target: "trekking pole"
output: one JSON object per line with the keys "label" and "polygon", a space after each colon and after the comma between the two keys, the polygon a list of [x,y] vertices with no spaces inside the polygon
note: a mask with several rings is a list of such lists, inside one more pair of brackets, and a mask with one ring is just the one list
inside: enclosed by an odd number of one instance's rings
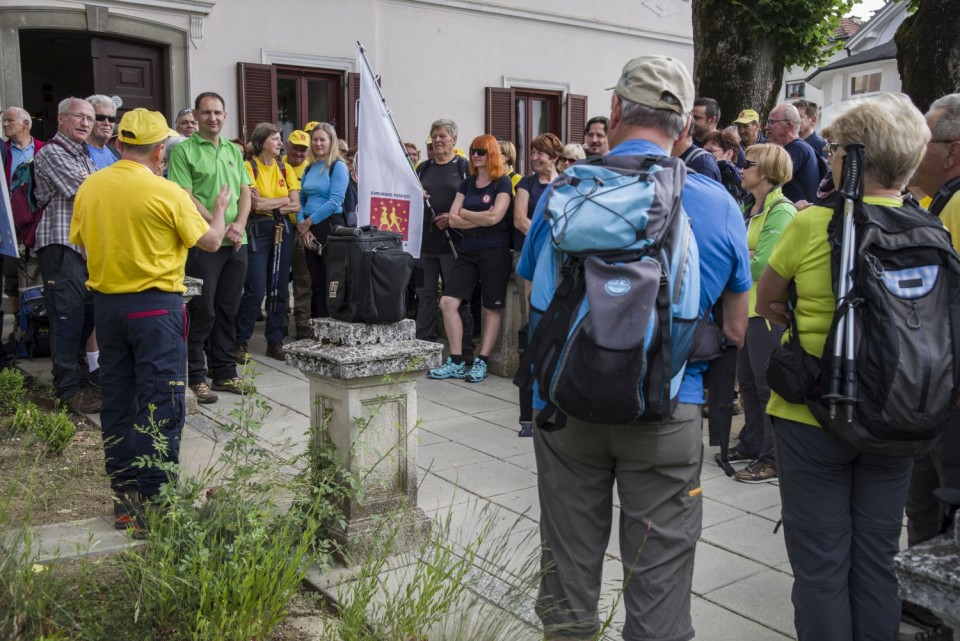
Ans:
{"label": "trekking pole", "polygon": [[[455,259],[460,258],[454,242],[449,232],[449,229],[443,229],[442,231]],[[429,210],[431,217],[431,225],[437,216],[432,206],[429,196],[424,196],[424,200],[426,205]]]}
{"label": "trekking pole", "polygon": [[859,144],[846,145],[841,187],[839,191],[844,198],[844,205],[840,267],[841,271],[838,286],[836,313],[843,314],[842,320],[836,327],[831,364],[830,386],[829,393],[822,397],[828,400],[830,419],[836,418],[837,402],[848,404],[847,414],[852,418],[852,403],[855,399],[855,381],[850,380],[853,375],[854,325],[853,311],[849,299],[852,285],[856,246],[854,219],[855,202],[862,198],[862,156],[863,146]]}
{"label": "trekking pole", "polygon": [[277,312],[277,304],[279,296],[278,288],[281,257],[281,248],[285,224],[280,215],[277,215],[274,233],[273,252],[271,279],[270,289],[268,293],[268,310],[272,313]]}
{"label": "trekking pole", "polygon": [[854,273],[857,249],[856,210],[856,202],[862,201],[864,188],[862,174],[862,167],[864,146],[860,144],[850,144],[845,147],[846,154],[845,158],[846,168],[841,192],[845,198],[844,245],[849,245],[848,260],[844,268],[844,274],[847,285],[847,293],[845,298],[846,312],[844,319],[845,327],[844,376],[843,396],[838,400],[845,404],[845,419],[847,423],[852,422],[857,393],[856,386],[856,367],[855,358],[856,340],[855,311],[858,301],[851,299],[855,274]]}

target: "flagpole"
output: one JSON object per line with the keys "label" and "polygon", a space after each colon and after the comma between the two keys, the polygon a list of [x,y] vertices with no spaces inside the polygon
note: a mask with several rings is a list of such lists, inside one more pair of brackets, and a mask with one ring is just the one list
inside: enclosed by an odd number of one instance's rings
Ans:
{"label": "flagpole", "polygon": [[[378,96],[390,121],[400,149],[405,149],[404,142],[392,117],[392,112],[388,107],[380,89],[379,84],[374,81]],[[429,209],[431,214],[431,221],[436,218],[436,214],[428,197],[423,194],[423,189],[419,175],[417,175],[412,163],[408,163],[410,167],[417,179],[417,183],[421,189],[421,194],[425,203]],[[366,50],[358,40],[357,43],[358,49],[364,65],[371,78],[376,79],[368,60],[365,55]],[[459,254],[455,244],[448,230],[444,229],[445,238],[451,249],[452,253],[455,258],[459,258]],[[354,120],[359,123],[359,116]]]}

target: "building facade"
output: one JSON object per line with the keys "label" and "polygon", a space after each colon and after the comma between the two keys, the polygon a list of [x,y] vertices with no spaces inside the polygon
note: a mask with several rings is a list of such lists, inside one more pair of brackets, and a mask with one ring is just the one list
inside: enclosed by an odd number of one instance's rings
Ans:
{"label": "building facade", "polygon": [[225,134],[245,139],[257,122],[272,121],[288,131],[312,120],[332,122],[341,136],[356,141],[355,110],[358,82],[355,54],[358,40],[365,47],[401,136],[423,148],[431,120],[446,116],[459,122],[461,147],[474,135],[487,132],[514,141],[522,151],[533,136],[549,131],[568,141],[581,142],[583,122],[592,115],[609,113],[609,87],[626,59],[649,52],[679,57],[692,67],[691,7],[686,0],[610,0],[593,4],[572,0],[515,0],[510,5],[476,0],[295,0],[277,5],[246,0],[13,0],[17,5],[0,7],[0,106],[21,105],[36,117],[35,135],[46,140],[56,129],[56,103],[65,96],[98,93],[120,96],[123,110],[144,106],[172,115],[190,105],[197,92],[214,91],[225,97],[228,115]]}

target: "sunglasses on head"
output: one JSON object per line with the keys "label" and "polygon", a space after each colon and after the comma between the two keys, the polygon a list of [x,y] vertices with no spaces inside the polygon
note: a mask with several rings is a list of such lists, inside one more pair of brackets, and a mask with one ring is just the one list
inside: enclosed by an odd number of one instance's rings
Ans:
{"label": "sunglasses on head", "polygon": [[112,116],[104,114],[96,114],[94,119],[98,122],[102,122],[106,121],[112,123],[118,122],[116,116]]}
{"label": "sunglasses on head", "polygon": [[487,155],[487,151],[486,149],[478,148],[470,148],[469,153],[470,151],[470,155],[475,155],[483,157]]}

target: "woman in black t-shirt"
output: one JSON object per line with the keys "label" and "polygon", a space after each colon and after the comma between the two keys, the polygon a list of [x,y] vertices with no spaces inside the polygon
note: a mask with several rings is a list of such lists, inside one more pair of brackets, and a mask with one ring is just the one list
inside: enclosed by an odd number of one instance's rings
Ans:
{"label": "woman in black t-shirt", "polygon": [[[492,135],[481,135],[472,141],[469,151],[469,175],[460,186],[450,211],[449,226],[463,231],[460,256],[452,269],[450,282],[445,284],[440,306],[452,354],[443,365],[428,372],[428,376],[435,379],[464,378],[469,382],[481,382],[487,377],[487,359],[496,343],[506,298],[506,289],[511,267],[508,226],[505,215],[511,201],[512,187],[510,179],[506,176],[498,143]],[[458,311],[461,301],[470,296],[478,280],[481,284],[483,313],[481,346],[468,373],[461,349],[463,326]]]}
{"label": "woman in black t-shirt", "polygon": [[549,185],[558,175],[557,164],[563,152],[562,142],[553,134],[548,133],[535,137],[531,143],[530,160],[534,172],[522,178],[516,187],[516,197],[514,205],[514,226],[516,233],[514,240],[514,249],[519,253],[522,249],[524,239],[529,228],[532,217],[541,196]]}

